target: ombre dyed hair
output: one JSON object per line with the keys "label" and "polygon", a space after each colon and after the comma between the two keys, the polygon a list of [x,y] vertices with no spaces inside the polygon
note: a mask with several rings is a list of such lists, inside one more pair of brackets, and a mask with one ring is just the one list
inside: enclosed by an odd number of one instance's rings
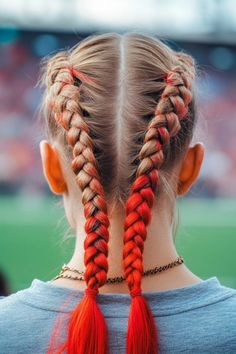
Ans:
{"label": "ombre dyed hair", "polygon": [[192,57],[182,52],[176,52],[154,37],[136,33],[126,33],[122,35],[114,33],[107,33],[88,37],[70,50],[60,52],[45,61],[42,80],[45,86],[44,104],[45,112],[45,126],[50,140],[58,140],[74,173],[76,183],[81,190],[84,209],[86,237],[84,243],[85,280],[87,285],[83,298],[72,313],[69,321],[66,343],[57,351],[72,354],[105,354],[109,353],[108,342],[108,329],[104,317],[95,299],[100,287],[106,283],[108,270],[109,218],[107,205],[119,201],[125,207],[123,261],[124,273],[131,296],[131,306],[129,315],[126,342],[126,354],[158,354],[158,332],[149,306],[142,293],[141,285],[143,269],[142,255],[147,234],[147,226],[150,222],[152,206],[162,187],[163,176],[182,158],[191,141],[196,120],[193,96],[193,83],[195,75],[195,66]]}

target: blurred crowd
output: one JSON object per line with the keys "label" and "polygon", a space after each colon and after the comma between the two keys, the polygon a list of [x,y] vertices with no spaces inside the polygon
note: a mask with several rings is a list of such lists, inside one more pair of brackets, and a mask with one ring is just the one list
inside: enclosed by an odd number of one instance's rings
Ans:
{"label": "blurred crowd", "polygon": [[[13,33],[7,32],[0,34],[0,174],[0,195],[38,194],[43,195],[49,193],[43,178],[38,144],[42,136],[38,119],[41,94],[40,88],[37,84],[39,78],[40,62],[42,57],[59,49],[73,45],[81,38],[72,34],[46,33],[17,31]],[[200,68],[199,77],[197,81],[199,116],[199,128],[194,139],[203,141],[206,147],[206,153],[200,176],[190,195],[194,197],[236,197],[236,191],[236,103],[236,51],[235,47],[226,48],[207,44],[174,43],[173,46],[177,46],[189,52],[196,58]]]}

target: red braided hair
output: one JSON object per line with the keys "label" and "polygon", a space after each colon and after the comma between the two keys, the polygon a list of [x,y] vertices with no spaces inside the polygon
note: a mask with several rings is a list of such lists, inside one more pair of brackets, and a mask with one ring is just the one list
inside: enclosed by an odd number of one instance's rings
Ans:
{"label": "red braided hair", "polygon": [[[82,191],[82,200],[84,207],[86,238],[84,244],[85,279],[87,286],[83,299],[72,312],[68,327],[68,332],[66,341],[56,353],[82,354],[107,354],[107,327],[103,316],[96,301],[96,295],[100,286],[106,284],[108,267],[107,261],[109,233],[108,234],[109,223],[104,193],[99,174],[99,168],[93,152],[93,143],[88,125],[84,119],[83,103],[80,99],[88,93],[88,100],[90,91],[86,90],[91,82],[94,89],[99,89],[99,98],[110,91],[110,84],[103,90],[104,85],[97,85],[95,80],[78,69],[77,65],[80,61],[78,57],[74,58],[75,68],[70,63],[74,59],[63,52],[53,57],[48,63],[45,79],[47,87],[46,105],[49,109],[47,124],[51,127],[56,121],[55,136],[60,131],[64,131],[68,144],[72,147],[73,153],[72,168],[76,176],[76,182]],[[151,210],[154,200],[154,194],[159,181],[159,170],[165,159],[165,151],[164,147],[168,145],[171,137],[176,135],[181,127],[180,120],[187,117],[188,106],[192,98],[191,89],[191,75],[192,67],[188,73],[188,67],[192,66],[188,57],[179,52],[176,56],[179,66],[168,72],[166,67],[162,66],[159,70],[166,73],[164,77],[165,87],[156,108],[154,117],[150,122],[145,133],[144,144],[139,154],[140,163],[137,169],[135,181],[132,183],[130,196],[125,200],[126,215],[124,229],[124,240],[123,261],[125,275],[132,298],[128,324],[128,331],[126,341],[127,354],[156,354],[158,350],[158,335],[150,308],[142,295],[141,282],[143,269],[142,255],[147,234],[147,226],[151,220]],[[105,71],[100,70],[100,65],[81,66],[87,72],[95,71],[95,77],[101,77]],[[102,53],[104,69],[106,71],[108,59],[111,63],[116,63],[116,59],[104,56],[110,53],[106,45]],[[89,63],[93,62],[101,51],[97,51],[96,47],[92,41],[90,45],[93,55],[88,51]],[[47,354],[53,354],[53,345],[51,345]],[[52,338],[58,328],[55,326]],[[86,89],[82,91],[79,83]]]}
{"label": "red braided hair", "polygon": [[144,242],[147,236],[147,226],[151,220],[151,210],[154,200],[154,194],[159,181],[159,175],[158,171],[164,160],[163,147],[167,145],[171,137],[176,135],[181,127],[180,120],[187,117],[188,106],[192,98],[191,87],[191,78],[179,65],[164,75],[166,86],[157,105],[154,117],[150,122],[147,128],[144,139],[144,143],[139,154],[139,158],[140,162],[136,172],[136,178],[131,187],[131,191],[126,203],[126,215],[124,229],[124,237],[123,260],[125,275],[132,299],[130,312],[128,322],[128,329],[126,341],[126,354],[154,354],[158,353],[158,334],[153,316],[147,302],[142,295],[141,284],[143,269],[142,255],[144,248]]}
{"label": "red braided hair", "polygon": [[[89,83],[91,79],[86,75],[70,66],[64,53],[59,53],[49,64],[47,74],[47,85],[49,89],[48,96],[46,99],[53,112],[57,123],[65,129],[68,143],[73,149],[73,155],[72,168],[76,176],[76,181],[82,192],[82,200],[84,207],[84,215],[86,219],[85,225],[86,237],[84,243],[84,263],[86,268],[84,276],[87,286],[83,299],[81,301],[73,311],[68,324],[68,334],[67,339],[63,346],[59,349],[60,353],[65,352],[71,354],[105,354],[108,352],[107,345],[107,326],[103,315],[96,301],[96,297],[99,287],[105,284],[107,280],[108,264],[107,260],[108,254],[108,249],[109,231],[108,233],[109,221],[107,215],[107,205],[104,198],[104,191],[100,181],[98,170],[98,164],[93,152],[93,142],[89,135],[89,129],[83,117],[82,111],[79,104],[80,90],[79,86],[75,84],[75,79]],[[48,349],[48,354],[53,352],[52,346]]]}

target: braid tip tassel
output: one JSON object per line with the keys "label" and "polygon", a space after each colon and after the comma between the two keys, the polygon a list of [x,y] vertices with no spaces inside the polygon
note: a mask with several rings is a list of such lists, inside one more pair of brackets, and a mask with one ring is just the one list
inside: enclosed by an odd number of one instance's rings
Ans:
{"label": "braid tip tassel", "polygon": [[158,354],[158,336],[154,318],[152,314],[149,306],[145,298],[141,295],[132,297],[131,304],[130,312],[128,322],[128,328],[126,342],[126,354]]}
{"label": "braid tip tassel", "polygon": [[58,354],[62,353],[71,354],[108,354],[108,348],[107,343],[108,335],[108,331],[105,319],[97,303],[96,299],[97,289],[86,288],[85,295],[81,301],[73,311],[73,313],[69,321],[68,328],[68,333],[67,342],[63,346]]}

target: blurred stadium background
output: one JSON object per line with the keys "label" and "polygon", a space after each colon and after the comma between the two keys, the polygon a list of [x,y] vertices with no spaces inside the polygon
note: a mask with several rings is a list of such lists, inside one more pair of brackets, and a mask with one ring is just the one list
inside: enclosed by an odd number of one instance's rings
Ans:
{"label": "blurred stadium background", "polygon": [[[62,207],[58,206],[58,199],[51,194],[43,179],[38,144],[43,135],[37,122],[41,95],[40,89],[37,85],[41,58],[58,50],[75,44],[91,33],[135,31],[157,35],[175,48],[184,49],[195,57],[199,66],[198,90],[199,112],[199,127],[195,139],[203,141],[206,147],[206,154],[199,180],[187,196],[178,200],[180,215],[180,224],[176,241],[178,250],[185,258],[187,264],[195,273],[204,278],[217,275],[223,284],[236,288],[236,130],[236,9],[234,0],[145,0],[116,1],[96,0],[27,0],[1,0],[0,5],[0,270],[5,274],[11,292],[29,286],[33,278],[48,280],[58,273],[61,265],[70,258],[73,247],[73,239],[69,234]],[[68,237],[63,241],[65,232]]]}

